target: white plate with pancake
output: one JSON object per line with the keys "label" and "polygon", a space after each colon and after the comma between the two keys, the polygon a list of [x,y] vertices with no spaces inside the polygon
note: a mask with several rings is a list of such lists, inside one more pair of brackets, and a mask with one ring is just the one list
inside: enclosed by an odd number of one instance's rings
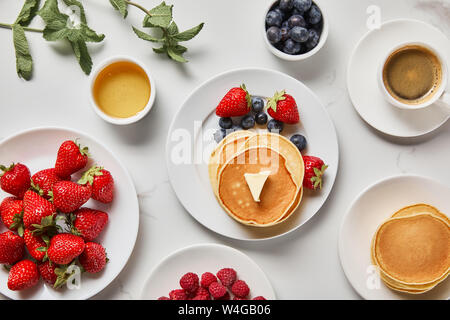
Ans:
{"label": "white plate with pancake", "polygon": [[[103,166],[112,173],[115,183],[115,190],[114,201],[110,204],[103,204],[90,199],[85,206],[91,208],[106,211],[109,216],[108,224],[96,240],[105,247],[109,260],[105,268],[97,274],[82,274],[80,282],[80,288],[69,290],[66,286],[56,291],[41,280],[35,287],[22,291],[10,291],[7,286],[8,272],[2,267],[0,271],[0,293],[12,299],[60,300],[65,299],[87,299],[98,293],[112,282],[124,267],[133,250],[138,231],[139,221],[139,209],[137,197],[133,182],[126,169],[115,155],[100,142],[84,133],[70,129],[53,127],[43,127],[23,131],[1,141],[0,146],[0,163],[7,164],[13,162],[20,162],[28,166],[32,174],[40,170],[54,166],[58,149],[62,142],[78,138],[78,142],[84,146],[88,146],[91,156],[86,169],[96,163]],[[10,195],[0,190],[0,200]],[[6,232],[6,227],[2,224],[0,232]],[[76,173],[73,178],[80,174]]]}
{"label": "white plate with pancake", "polygon": [[450,212],[450,203],[448,199],[450,192],[450,187],[429,178],[412,175],[402,175],[384,179],[370,186],[359,195],[351,205],[342,222],[339,238],[339,251],[342,267],[349,281],[357,292],[364,298],[374,300],[384,299],[395,300],[418,299],[450,299],[450,282],[448,278],[431,290],[422,294],[411,294],[398,292],[390,289],[379,279],[371,260],[371,245],[372,239],[379,226],[399,210],[405,207],[421,203],[433,206],[448,216]]}
{"label": "white plate with pancake", "polygon": [[[186,99],[175,116],[169,130],[166,148],[166,159],[170,181],[178,198],[188,212],[199,222],[209,229],[227,237],[242,240],[262,240],[278,237],[298,229],[318,212],[330,194],[337,174],[339,154],[337,137],[334,126],[325,108],[313,92],[298,80],[277,71],[255,68],[248,68],[229,71],[214,77],[201,85]],[[252,95],[266,97],[284,89],[296,99],[300,115],[300,123],[296,125],[286,125],[282,134],[288,138],[295,133],[303,134],[307,138],[308,144],[306,154],[320,157],[329,166],[324,176],[323,189],[315,192],[306,189],[300,206],[286,221],[276,226],[261,228],[243,225],[232,219],[219,204],[215,197],[209,178],[208,169],[209,157],[217,144],[212,138],[214,132],[219,128],[218,123],[219,118],[215,114],[216,106],[228,90],[243,83]]]}
{"label": "white plate with pancake", "polygon": [[162,260],[153,270],[144,285],[141,295],[141,299],[151,300],[155,300],[162,296],[167,296],[171,290],[180,288],[179,281],[182,276],[189,272],[194,272],[200,277],[205,272],[210,272],[216,274],[221,268],[233,268],[237,273],[238,279],[244,280],[248,285],[250,289],[249,299],[259,296],[263,296],[267,300],[275,300],[276,296],[272,286],[269,280],[263,271],[252,259],[242,252],[227,246],[216,244],[198,244],[179,249]]}
{"label": "white plate with pancake", "polygon": [[347,85],[350,97],[354,107],[364,121],[379,131],[392,136],[406,138],[421,136],[436,130],[450,118],[450,114],[436,105],[420,110],[403,110],[392,105],[386,100],[379,88],[377,81],[377,74],[379,66],[393,48],[402,43],[413,42],[421,42],[429,44],[438,50],[444,58],[450,59],[450,43],[446,36],[438,29],[421,21],[404,19],[384,22],[379,29],[372,30],[363,36],[354,49],[349,62],[347,73]]}

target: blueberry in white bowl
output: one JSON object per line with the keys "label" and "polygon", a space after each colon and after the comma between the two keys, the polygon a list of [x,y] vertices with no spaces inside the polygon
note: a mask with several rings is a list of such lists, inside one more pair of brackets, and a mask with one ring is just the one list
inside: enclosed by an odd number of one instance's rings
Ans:
{"label": "blueberry in white bowl", "polygon": [[321,0],[277,0],[270,5],[266,12],[264,19],[264,39],[268,48],[272,53],[280,58],[290,61],[297,61],[305,59],[315,54],[323,47],[328,35],[328,21],[325,13],[319,3]]}

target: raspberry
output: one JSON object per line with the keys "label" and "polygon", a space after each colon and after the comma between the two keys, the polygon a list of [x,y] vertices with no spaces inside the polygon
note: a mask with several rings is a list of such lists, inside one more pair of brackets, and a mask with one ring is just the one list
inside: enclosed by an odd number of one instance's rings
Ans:
{"label": "raspberry", "polygon": [[246,298],[248,295],[250,290],[248,286],[245,281],[241,280],[236,280],[238,281],[235,281],[231,288],[231,292],[236,296],[243,298]]}
{"label": "raspberry", "polygon": [[215,300],[230,300],[230,295],[227,291],[226,294],[222,297]]}
{"label": "raspberry", "polygon": [[253,300],[267,300],[262,296],[258,296],[252,299]]}
{"label": "raspberry", "polygon": [[211,283],[216,282],[217,282],[217,279],[215,275],[209,272],[206,272],[202,274],[201,279],[201,285],[202,287],[207,289]]}
{"label": "raspberry", "polygon": [[170,300],[170,298],[163,296],[161,297],[159,297],[158,300]]}
{"label": "raspberry", "polygon": [[177,290],[172,290],[169,294],[170,300],[187,300],[187,296],[184,289],[175,289]]}
{"label": "raspberry", "polygon": [[214,299],[218,299],[223,297],[228,293],[226,287],[217,282],[213,282],[209,287],[209,291],[212,296]]}
{"label": "raspberry", "polygon": [[245,298],[241,298],[237,296],[236,296],[232,299],[235,300],[247,300]]}
{"label": "raspberry", "polygon": [[188,292],[194,292],[198,289],[199,285],[199,280],[198,276],[194,273],[190,272],[191,273],[186,273],[180,280],[180,286]]}
{"label": "raspberry", "polygon": [[236,281],[237,275],[235,270],[231,268],[226,268],[219,270],[217,273],[217,278],[219,278],[219,279],[224,286],[228,287],[230,286]]}
{"label": "raspberry", "polygon": [[211,300],[210,295],[208,290],[202,287],[199,287],[195,295],[192,299],[193,300]]}

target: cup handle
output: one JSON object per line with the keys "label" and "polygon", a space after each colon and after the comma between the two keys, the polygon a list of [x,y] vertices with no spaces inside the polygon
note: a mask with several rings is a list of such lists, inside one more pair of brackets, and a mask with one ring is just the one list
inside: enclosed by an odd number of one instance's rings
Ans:
{"label": "cup handle", "polygon": [[448,113],[450,113],[450,93],[444,92],[441,96],[436,102],[436,104]]}

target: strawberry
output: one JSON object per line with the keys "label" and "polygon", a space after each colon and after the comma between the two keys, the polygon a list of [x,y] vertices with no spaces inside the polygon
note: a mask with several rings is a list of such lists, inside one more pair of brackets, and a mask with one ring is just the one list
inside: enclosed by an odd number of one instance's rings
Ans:
{"label": "strawberry", "polygon": [[19,236],[15,234],[11,231],[8,231],[0,234],[0,264],[6,264],[11,265],[20,260],[23,256],[25,251],[24,248],[24,240]]}
{"label": "strawberry", "polygon": [[0,205],[0,213],[2,221],[8,229],[13,230],[18,230],[19,235],[23,235],[23,224],[22,220],[23,216],[24,204],[23,200],[13,197],[6,197]]}
{"label": "strawberry", "polygon": [[306,188],[314,190],[322,188],[322,177],[325,171],[328,167],[320,158],[312,156],[303,156],[303,159],[305,167],[305,171],[303,185]]}
{"label": "strawberry", "polygon": [[31,177],[29,169],[24,165],[19,163],[15,164],[13,163],[11,166],[7,167],[0,165],[0,169],[4,172],[0,179],[0,185],[2,190],[15,196],[21,199],[23,198],[25,192],[30,188],[31,182],[30,177]]}
{"label": "strawberry", "polygon": [[280,92],[276,92],[274,96],[269,100],[267,105],[268,107],[268,112],[271,117],[277,120],[287,124],[295,124],[299,122],[299,114],[296,102],[294,98],[283,90]]}
{"label": "strawberry", "polygon": [[108,221],[108,217],[107,213],[97,210],[86,208],[80,208],[74,212],[73,217],[74,218],[72,230],[73,234],[81,236],[85,241],[91,241],[95,239],[99,235],[106,225]]}
{"label": "strawberry", "polygon": [[39,272],[37,266],[33,261],[29,260],[22,260],[16,264],[10,269],[9,273],[8,282],[7,284],[9,289],[14,291],[27,289],[32,287],[38,283],[39,279]]}
{"label": "strawberry", "polygon": [[251,96],[248,92],[244,84],[239,87],[235,87],[229,90],[225,96],[222,99],[216,108],[216,115],[220,117],[230,117],[241,116],[245,115],[250,111],[252,103],[251,102]]}
{"label": "strawberry", "polygon": [[78,209],[90,199],[92,192],[92,188],[90,184],[82,185],[75,183],[71,181],[60,181],[55,183],[51,192],[49,193],[54,204],[57,209],[64,213],[69,213],[74,211]]}
{"label": "strawberry", "polygon": [[62,180],[58,175],[56,175],[54,167],[49,169],[45,169],[40,171],[36,173],[31,177],[32,183],[33,188],[40,193],[40,195],[47,199],[51,198],[48,194],[50,190],[51,191],[54,184]]}
{"label": "strawberry", "polygon": [[58,151],[57,158],[55,165],[55,172],[60,178],[65,179],[69,177],[74,173],[84,168],[87,164],[88,159],[89,155],[87,147],[82,147],[75,141],[70,141],[70,140],[62,143]]}
{"label": "strawberry", "polygon": [[46,256],[46,250],[49,241],[47,237],[33,234],[33,230],[32,226],[31,228],[26,228],[24,232],[24,239],[26,247],[29,253],[35,260],[39,261],[43,261]]}
{"label": "strawberry", "polygon": [[39,272],[43,280],[50,285],[54,285],[58,277],[55,272],[55,270],[57,267],[57,265],[47,260],[48,261],[39,264],[38,266]]}
{"label": "strawberry", "polygon": [[79,257],[79,261],[82,266],[86,272],[92,273],[96,273],[101,271],[105,266],[107,262],[106,254],[105,250],[102,245],[92,242],[87,242],[85,245],[85,249]]}
{"label": "strawberry", "polygon": [[57,264],[64,265],[69,263],[81,254],[85,248],[85,244],[82,238],[78,236],[66,233],[63,233],[56,235],[51,239],[49,247],[47,251],[48,257],[51,261]]}
{"label": "strawberry", "polygon": [[29,227],[33,224],[40,224],[42,219],[47,216],[52,216],[56,215],[56,208],[52,203],[29,189],[24,196],[24,204],[23,223],[25,228]]}
{"label": "strawberry", "polygon": [[102,167],[94,166],[84,173],[82,177],[78,182],[81,184],[86,184],[88,183],[92,185],[92,198],[103,203],[109,203],[113,201],[114,184],[114,180],[110,172],[106,170]]}

